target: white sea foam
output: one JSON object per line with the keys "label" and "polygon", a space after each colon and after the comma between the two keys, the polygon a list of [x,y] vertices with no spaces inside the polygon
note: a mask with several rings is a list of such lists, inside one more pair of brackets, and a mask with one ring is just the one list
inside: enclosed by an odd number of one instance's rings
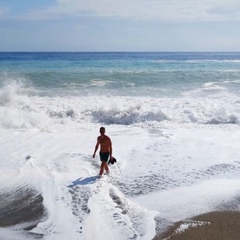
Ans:
{"label": "white sea foam", "polygon": [[[57,128],[61,125],[68,127],[76,126],[80,123],[90,122],[90,123],[126,125],[139,124],[150,122],[194,123],[209,124],[239,124],[239,120],[240,114],[239,110],[240,100],[238,96],[232,94],[230,98],[228,93],[210,95],[206,98],[196,95],[196,92],[190,92],[183,97],[174,98],[164,97],[166,98],[117,96],[98,96],[94,95],[86,96],[65,96],[61,97],[55,96],[34,96],[27,94],[27,89],[22,90],[23,86],[16,84],[9,85],[0,90],[0,117],[1,115],[0,125],[4,128],[38,128],[42,129]],[[204,84],[207,89],[212,88],[214,83]]]}
{"label": "white sea foam", "polygon": [[[65,95],[61,97],[54,95],[30,95],[27,86],[16,83],[7,85],[0,90],[0,142],[1,150],[0,171],[0,193],[13,191],[23,185],[36,190],[42,195],[47,215],[31,232],[44,235],[44,239],[70,239],[99,240],[107,236],[109,240],[131,239],[148,240],[153,238],[156,232],[155,218],[172,222],[212,210],[238,207],[238,199],[240,192],[239,130],[240,100],[238,96],[231,95],[226,91],[211,95],[206,98],[190,92],[184,96],[175,98],[165,97],[104,96],[91,94],[85,95]],[[91,159],[99,129],[101,125],[106,126],[107,132],[113,143],[113,153],[118,162],[110,167],[110,176],[105,176],[101,179],[96,179],[99,169],[99,158]],[[15,233],[18,226],[0,232],[1,236],[8,234],[14,239],[17,233],[19,239],[27,239],[22,231]]]}

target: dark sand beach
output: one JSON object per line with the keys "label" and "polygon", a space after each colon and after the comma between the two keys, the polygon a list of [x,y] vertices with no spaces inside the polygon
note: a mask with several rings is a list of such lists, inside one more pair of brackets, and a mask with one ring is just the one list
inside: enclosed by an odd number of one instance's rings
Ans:
{"label": "dark sand beach", "polygon": [[18,188],[4,189],[0,194],[0,228],[14,227],[14,226],[27,232],[36,226],[39,222],[43,220],[46,215],[46,212],[43,205],[43,199],[40,193],[33,189],[32,189],[25,185]]}
{"label": "dark sand beach", "polygon": [[[152,240],[161,240],[165,239],[170,240],[240,240],[240,211],[217,211],[215,212],[211,212],[197,216],[187,220],[176,223],[166,231],[158,236],[157,236]],[[184,230],[183,230],[184,226],[189,226]],[[179,231],[180,228],[182,231]]]}
{"label": "dark sand beach", "polygon": [[[176,223],[164,232],[154,238],[153,240],[161,240],[165,239],[170,240],[240,240],[240,211],[216,211],[197,216],[190,219],[184,220]],[[27,232],[33,228],[46,217],[46,212],[43,205],[43,199],[40,193],[26,186],[24,186],[17,188],[3,191],[0,195],[0,228],[5,228],[17,226]],[[38,239],[44,237],[40,234],[27,233],[32,235],[32,239]]]}

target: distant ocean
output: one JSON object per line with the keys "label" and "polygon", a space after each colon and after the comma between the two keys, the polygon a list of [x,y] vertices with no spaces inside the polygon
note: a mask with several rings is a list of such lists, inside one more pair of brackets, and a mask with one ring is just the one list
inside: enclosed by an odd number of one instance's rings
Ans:
{"label": "distant ocean", "polygon": [[[67,239],[100,240],[106,238],[110,240],[149,240],[175,222],[213,210],[239,210],[240,184],[240,53],[228,52],[64,52],[15,52],[0,52],[0,147],[1,151],[0,166],[0,238],[5,240],[20,239],[40,239],[63,240]],[[100,126],[106,127],[106,134],[111,137],[113,145],[113,156],[117,159],[117,163],[110,167],[110,175],[98,181],[95,176],[99,173],[99,157],[92,158]],[[20,208],[22,212],[31,208],[32,214],[22,215],[13,223],[11,217],[18,213]],[[11,212],[6,215],[6,209]]]}
{"label": "distant ocean", "polygon": [[[0,79],[1,95],[5,95],[7,91],[15,91],[19,94],[25,94],[29,96],[41,97],[42,101],[46,97],[76,97],[85,98],[85,106],[81,106],[81,110],[76,106],[69,103],[69,107],[75,115],[81,111],[81,116],[89,107],[88,100],[101,96],[105,96],[111,99],[106,106],[113,102],[119,105],[118,118],[114,109],[115,116],[109,117],[107,112],[101,114],[100,118],[96,117],[97,111],[96,106],[92,106],[92,120],[106,123],[112,123],[129,124],[141,121],[170,119],[183,122],[190,121],[205,123],[239,123],[239,110],[240,70],[240,53],[215,53],[145,52],[121,52],[79,53],[0,53]],[[151,98],[151,101],[145,101],[137,100],[138,97],[143,98]],[[133,108],[138,109],[137,116],[133,114]],[[51,114],[54,110],[50,107],[47,112]],[[120,116],[123,111],[125,116]],[[125,107],[121,106],[124,102]],[[160,110],[162,114],[158,115]]]}
{"label": "distant ocean", "polygon": [[204,91],[204,88],[211,87],[212,91],[205,92],[206,96],[221,89],[225,89],[232,92],[237,92],[240,75],[239,71],[240,61],[240,53],[184,53],[175,52],[163,53],[151,52],[153,53],[109,52],[103,53],[0,53],[1,86],[12,80],[17,80],[39,91],[47,91],[51,96],[51,91],[61,93],[69,94],[73,93],[86,94],[94,93],[109,94],[113,93],[122,96],[148,96],[152,97],[175,96],[180,96],[195,90]]}

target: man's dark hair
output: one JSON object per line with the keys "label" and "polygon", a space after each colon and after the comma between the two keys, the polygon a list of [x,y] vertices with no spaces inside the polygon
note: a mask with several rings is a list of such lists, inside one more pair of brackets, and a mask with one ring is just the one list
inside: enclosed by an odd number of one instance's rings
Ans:
{"label": "man's dark hair", "polygon": [[100,127],[100,132],[101,130],[105,131],[105,128],[104,127]]}

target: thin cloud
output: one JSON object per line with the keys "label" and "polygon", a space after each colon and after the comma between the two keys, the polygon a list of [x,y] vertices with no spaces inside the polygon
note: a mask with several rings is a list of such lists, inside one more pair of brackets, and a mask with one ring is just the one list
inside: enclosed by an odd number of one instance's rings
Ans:
{"label": "thin cloud", "polygon": [[56,6],[44,9],[45,10],[36,10],[25,14],[24,18],[37,19],[60,19],[66,17],[90,16],[107,17],[140,20],[171,21],[209,21],[232,20],[240,20],[240,4],[239,0],[203,0],[199,1],[195,0],[100,0],[57,0]]}
{"label": "thin cloud", "polygon": [[7,12],[8,8],[0,6],[0,18],[4,16]]}

